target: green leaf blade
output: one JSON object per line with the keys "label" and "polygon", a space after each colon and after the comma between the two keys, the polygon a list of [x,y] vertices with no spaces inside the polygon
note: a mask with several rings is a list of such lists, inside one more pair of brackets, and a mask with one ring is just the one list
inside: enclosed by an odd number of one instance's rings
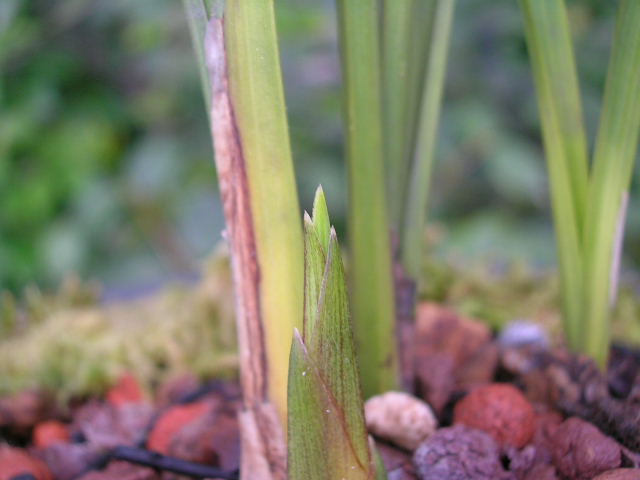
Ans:
{"label": "green leaf blade", "polygon": [[383,123],[385,143],[385,159],[387,174],[387,195],[391,222],[395,230],[399,230],[404,196],[404,189],[409,173],[410,159],[408,155],[407,139],[409,96],[408,82],[411,52],[410,45],[412,35],[411,24],[413,17],[415,0],[383,0],[382,68]]}
{"label": "green leaf blade", "polygon": [[288,359],[287,345],[293,328],[302,329],[303,296],[304,246],[290,143],[277,35],[273,0],[235,0],[226,2],[224,15],[230,96],[246,166],[250,204],[242,207],[251,209],[257,254],[256,258],[260,276],[259,304],[264,333],[268,367],[269,398],[276,406],[285,425],[286,414]]}
{"label": "green leaf blade", "polygon": [[608,354],[609,340],[608,319],[611,299],[610,284],[616,281],[614,269],[616,251],[615,244],[619,223],[624,221],[624,197],[630,185],[640,129],[640,15],[640,2],[633,0],[622,0],[618,8],[611,58],[607,75],[602,113],[596,143],[592,176],[589,188],[588,215],[585,230],[585,293],[588,304],[583,342],[585,350],[604,367]]}
{"label": "green leaf blade", "polygon": [[395,296],[393,284],[391,250],[384,175],[384,146],[382,134],[382,95],[380,73],[379,0],[338,0],[339,37],[343,79],[345,123],[347,132],[346,151],[348,166],[349,192],[350,283],[351,302],[363,389],[366,397],[399,387],[399,376],[396,342],[388,340],[395,337]]}
{"label": "green leaf blade", "polygon": [[583,235],[588,181],[588,164],[586,138],[583,123],[580,96],[572,42],[564,0],[521,0],[527,44],[531,60],[537,95],[547,163],[550,179],[551,200],[555,227],[563,306],[565,331],[570,347],[575,350],[580,349],[580,342],[584,295],[582,282],[583,274]]}
{"label": "green leaf blade", "polygon": [[436,0],[434,3],[432,36],[429,40],[427,52],[425,52],[427,66],[424,78],[417,129],[415,151],[411,165],[411,174],[407,183],[407,193],[404,216],[402,223],[401,248],[401,256],[403,268],[416,284],[420,279],[423,241],[428,198],[436,148],[438,127],[446,72],[447,56],[453,20],[455,0]]}

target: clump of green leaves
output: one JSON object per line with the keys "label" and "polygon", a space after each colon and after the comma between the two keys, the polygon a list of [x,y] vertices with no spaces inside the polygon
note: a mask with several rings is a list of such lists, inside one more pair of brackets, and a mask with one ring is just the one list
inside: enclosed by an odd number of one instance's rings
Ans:
{"label": "clump of green leaves", "polygon": [[[376,479],[376,470],[364,421],[363,404],[349,313],[344,271],[335,230],[330,225],[324,194],[319,187],[315,198],[312,218],[305,213],[304,222],[305,258],[305,301],[303,331],[295,330],[291,349],[288,388],[288,467],[290,480],[341,479]],[[386,478],[379,469],[379,478]]]}
{"label": "clump of green leaves", "polygon": [[346,131],[346,153],[349,177],[349,219],[351,300],[364,392],[366,397],[397,387],[399,371],[395,341],[396,321],[411,321],[420,271],[428,193],[433,162],[455,0],[338,0],[339,40],[342,65]]}
{"label": "clump of green leaves", "polygon": [[626,213],[626,198],[631,179],[640,128],[640,28],[640,3],[636,0],[622,0],[619,6],[600,122],[594,150],[593,162],[590,166],[571,36],[564,0],[521,0],[524,14],[526,33],[538,96],[543,135],[550,177],[551,195],[555,223],[566,336],[571,349],[586,352],[604,366],[608,356],[610,307],[615,303],[619,260]]}

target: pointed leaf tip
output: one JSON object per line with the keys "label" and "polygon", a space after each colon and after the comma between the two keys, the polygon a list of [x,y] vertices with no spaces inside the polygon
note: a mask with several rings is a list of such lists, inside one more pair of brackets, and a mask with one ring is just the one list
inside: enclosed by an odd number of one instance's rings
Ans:
{"label": "pointed leaf tip", "polygon": [[303,221],[305,225],[313,225],[313,222],[311,217],[306,210],[305,210],[303,214]]}
{"label": "pointed leaf tip", "polygon": [[328,246],[328,242],[330,225],[330,221],[325,196],[321,185],[317,187],[313,205],[313,222],[318,236],[324,249],[326,250]]}

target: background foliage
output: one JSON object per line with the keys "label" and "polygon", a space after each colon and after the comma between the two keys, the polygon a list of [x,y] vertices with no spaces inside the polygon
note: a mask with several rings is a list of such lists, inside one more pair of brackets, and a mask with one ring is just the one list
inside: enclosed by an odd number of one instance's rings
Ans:
{"label": "background foliage", "polygon": [[[200,259],[213,249],[223,227],[205,112],[202,106],[200,85],[181,2],[173,0],[102,1],[94,0],[1,0],[0,5],[0,261],[0,286],[17,292],[30,282],[49,289],[71,271],[104,281],[113,296],[175,276],[193,276]],[[541,268],[553,264],[554,253],[547,187],[535,101],[518,5],[510,0],[466,0],[457,4],[430,215],[436,253],[463,262],[524,260]],[[293,148],[302,203],[308,207],[317,183],[323,184],[337,228],[344,229],[346,198],[338,92],[339,74],[332,0],[281,0],[277,2]],[[607,65],[615,2],[578,0],[569,2],[588,131],[593,139]],[[629,266],[640,266],[640,217],[632,214],[640,205],[640,191],[631,197],[626,246]]]}

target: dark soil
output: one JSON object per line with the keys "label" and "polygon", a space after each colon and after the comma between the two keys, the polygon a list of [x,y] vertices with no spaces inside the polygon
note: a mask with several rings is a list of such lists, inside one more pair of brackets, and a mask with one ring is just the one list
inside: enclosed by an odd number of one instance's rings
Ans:
{"label": "dark soil", "polygon": [[[612,348],[609,369],[605,375],[588,359],[547,347],[542,338],[496,339],[484,324],[464,318],[435,304],[421,304],[408,348],[413,354],[413,392],[429,404],[438,418],[439,428],[414,451],[408,451],[377,438],[379,449],[387,467],[390,480],[417,479],[520,479],[524,480],[569,479],[640,479],[640,352],[617,346]],[[24,392],[0,399],[0,480],[109,480],[163,480],[193,478],[239,479],[239,441],[236,414],[241,396],[237,384],[225,382],[200,383],[187,374],[159,387],[152,398],[146,397],[133,376],[125,375],[103,398],[77,399],[61,410],[44,392]]]}

